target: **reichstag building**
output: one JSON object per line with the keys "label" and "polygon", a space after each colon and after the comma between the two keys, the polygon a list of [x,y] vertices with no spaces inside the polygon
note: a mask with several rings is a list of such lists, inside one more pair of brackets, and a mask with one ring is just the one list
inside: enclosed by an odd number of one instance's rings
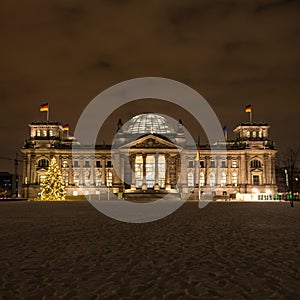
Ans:
{"label": "reichstag building", "polygon": [[50,121],[32,122],[29,126],[29,138],[25,140],[22,150],[24,162],[23,177],[23,197],[37,197],[40,192],[40,183],[44,180],[51,157],[55,157],[61,169],[66,185],[67,195],[76,196],[81,194],[94,195],[105,192],[108,188],[115,193],[121,192],[127,195],[178,193],[192,193],[201,197],[210,196],[217,198],[228,198],[240,200],[270,200],[277,191],[275,175],[275,160],[276,150],[273,143],[269,138],[269,125],[265,123],[241,123],[234,129],[235,139],[225,142],[226,151],[216,143],[213,148],[214,156],[209,145],[200,145],[200,150],[187,146],[182,123],[170,124],[164,116],[152,113],[146,113],[135,116],[123,126],[121,119],[117,125],[118,130],[114,140],[114,145],[118,147],[118,153],[112,157],[113,149],[111,145],[96,145],[93,156],[89,147],[79,144],[75,138],[70,137],[59,122]]}

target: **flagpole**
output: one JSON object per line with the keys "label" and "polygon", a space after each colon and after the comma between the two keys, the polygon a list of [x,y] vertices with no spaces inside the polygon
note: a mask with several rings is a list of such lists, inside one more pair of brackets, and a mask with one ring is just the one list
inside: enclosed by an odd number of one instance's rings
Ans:
{"label": "flagpole", "polygon": [[49,113],[50,107],[48,102],[47,118],[47,122],[49,122]]}
{"label": "flagpole", "polygon": [[250,123],[252,123],[252,109],[251,107],[250,116],[249,114],[250,119]]}

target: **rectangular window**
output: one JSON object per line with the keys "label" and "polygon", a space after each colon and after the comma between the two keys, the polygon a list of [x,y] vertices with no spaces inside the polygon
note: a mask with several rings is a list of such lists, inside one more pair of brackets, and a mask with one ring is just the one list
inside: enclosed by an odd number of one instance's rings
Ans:
{"label": "rectangular window", "polygon": [[108,168],[112,167],[112,162],[111,161],[107,161],[107,166]]}
{"label": "rectangular window", "polygon": [[79,165],[78,161],[74,161],[74,168],[80,167],[79,166]]}
{"label": "rectangular window", "polygon": [[194,166],[194,161],[189,161],[188,166],[189,168],[193,168]]}
{"label": "rectangular window", "polygon": [[226,168],[226,161],[222,161],[221,163],[221,167],[224,168]]}
{"label": "rectangular window", "polygon": [[253,185],[260,185],[260,182],[259,175],[253,175]]}
{"label": "rectangular window", "polygon": [[101,162],[100,161],[96,161],[96,166],[97,168],[101,168]]}
{"label": "rectangular window", "polygon": [[232,160],[232,168],[237,168],[237,161],[236,160]]}
{"label": "rectangular window", "polygon": [[216,163],[213,159],[211,162],[211,168],[215,168],[216,167]]}
{"label": "rectangular window", "polygon": [[89,161],[85,161],[84,167],[87,168],[91,167],[90,166]]}
{"label": "rectangular window", "polygon": [[200,161],[200,168],[204,168],[204,161]]}

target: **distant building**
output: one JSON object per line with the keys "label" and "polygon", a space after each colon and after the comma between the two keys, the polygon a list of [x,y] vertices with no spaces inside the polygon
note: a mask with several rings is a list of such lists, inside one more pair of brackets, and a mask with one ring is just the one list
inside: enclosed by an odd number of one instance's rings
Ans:
{"label": "distant building", "polygon": [[[182,123],[178,122],[177,128],[173,128],[163,116],[156,114],[142,114],[134,117],[124,127],[120,121],[118,125],[119,130],[115,137],[116,144],[120,147],[117,156],[117,164],[120,169],[118,177],[112,163],[111,145],[95,145],[95,156],[91,155],[89,148],[79,144],[73,139],[68,138],[60,123],[51,121],[47,122],[34,122],[29,125],[30,135],[22,150],[24,156],[23,185],[23,192],[25,197],[36,197],[40,191],[40,184],[44,179],[51,157],[56,157],[66,183],[67,195],[76,195],[80,192],[78,187],[83,188],[85,194],[94,194],[106,187],[111,187],[115,193],[119,191],[127,193],[156,193],[187,192],[191,190],[199,191],[202,196],[209,195],[234,198],[242,200],[270,200],[277,191],[275,172],[275,159],[276,151],[273,143],[269,138],[269,126],[265,123],[242,123],[234,129],[235,137],[234,141],[226,141],[227,153],[216,143],[214,150],[215,156],[211,157],[211,151],[208,145],[201,145],[199,161],[195,161],[196,151],[186,144]],[[129,160],[123,157],[129,150],[130,156]],[[74,148],[72,161],[72,146],[74,142]]]}
{"label": "distant building", "polygon": [[0,198],[3,197],[10,197],[15,194],[16,190],[15,192],[14,185],[15,175],[10,174],[9,172],[0,172]]}

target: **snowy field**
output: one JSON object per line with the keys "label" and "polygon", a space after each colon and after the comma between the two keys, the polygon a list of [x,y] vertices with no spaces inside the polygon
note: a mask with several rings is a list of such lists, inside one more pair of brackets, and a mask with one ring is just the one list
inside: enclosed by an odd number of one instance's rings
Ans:
{"label": "snowy field", "polygon": [[0,243],[1,247],[0,266],[0,298],[7,299],[71,299],[229,299],[300,299],[300,202],[295,203],[295,207],[291,208],[289,203],[227,203],[223,202],[211,203],[203,209],[199,209],[196,202],[188,202],[170,216],[156,222],[144,224],[134,224],[122,223],[108,218],[97,211],[86,201],[74,202],[0,202]]}

